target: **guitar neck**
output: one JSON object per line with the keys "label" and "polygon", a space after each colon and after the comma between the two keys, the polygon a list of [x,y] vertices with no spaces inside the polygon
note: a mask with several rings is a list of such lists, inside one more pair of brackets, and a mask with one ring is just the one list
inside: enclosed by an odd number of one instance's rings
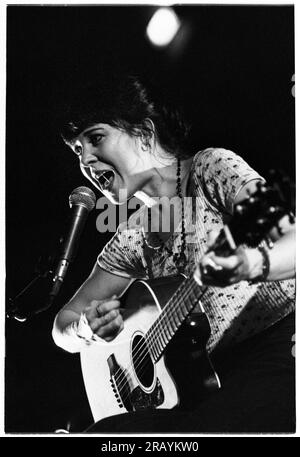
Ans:
{"label": "guitar neck", "polygon": [[199,286],[192,275],[183,281],[175,293],[166,304],[159,316],[149,329],[145,335],[147,345],[155,362],[161,357],[166,347],[186,318],[194,308],[205,291],[206,291],[207,287]]}
{"label": "guitar neck", "polygon": [[[166,304],[159,316],[149,329],[146,335],[146,339],[147,345],[155,362],[161,357],[166,347],[173,337],[184,321],[194,308],[204,293],[207,289],[207,287],[201,286],[195,281],[193,273],[184,280],[174,294]],[[219,251],[229,247],[229,250],[235,248],[234,242],[232,238],[228,227],[224,227],[220,232],[214,244],[214,249],[219,250]],[[228,239],[229,234],[231,238],[229,244]]]}
{"label": "guitar neck", "polygon": [[[238,245],[245,244],[252,247],[257,246],[273,227],[278,227],[279,220],[286,214],[289,207],[288,200],[286,195],[279,183],[275,183],[276,186],[270,186],[262,182],[258,182],[256,192],[249,194],[247,198],[234,206],[234,211],[233,216],[229,224],[224,226],[214,243],[213,247],[209,249],[226,256],[231,254],[235,250]],[[155,361],[159,359],[167,345],[170,341],[186,318],[195,306],[208,287],[199,286],[192,275],[185,279],[175,293],[167,303],[159,316],[150,328],[146,334],[146,341],[152,356]]]}

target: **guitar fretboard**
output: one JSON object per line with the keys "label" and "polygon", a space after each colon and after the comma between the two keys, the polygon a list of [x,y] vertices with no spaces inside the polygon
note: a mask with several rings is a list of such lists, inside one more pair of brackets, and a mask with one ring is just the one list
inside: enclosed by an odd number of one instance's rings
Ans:
{"label": "guitar fretboard", "polygon": [[155,362],[160,358],[165,348],[184,321],[196,305],[207,288],[199,286],[192,275],[185,279],[167,303],[159,316],[149,329],[145,335],[147,346]]}

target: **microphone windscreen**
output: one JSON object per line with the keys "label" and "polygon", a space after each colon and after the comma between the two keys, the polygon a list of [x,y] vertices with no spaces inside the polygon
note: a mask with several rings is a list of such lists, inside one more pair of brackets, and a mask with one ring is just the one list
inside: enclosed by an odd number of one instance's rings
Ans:
{"label": "microphone windscreen", "polygon": [[96,201],[96,197],[93,191],[89,188],[84,186],[81,186],[73,190],[69,197],[69,204],[71,208],[75,205],[81,205],[85,207],[89,211],[90,211],[95,207]]}

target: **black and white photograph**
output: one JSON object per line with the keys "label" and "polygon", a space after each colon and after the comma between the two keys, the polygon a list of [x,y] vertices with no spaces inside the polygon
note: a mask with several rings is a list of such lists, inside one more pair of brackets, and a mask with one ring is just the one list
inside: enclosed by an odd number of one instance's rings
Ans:
{"label": "black and white photograph", "polygon": [[[5,225],[5,299],[4,436],[107,437],[106,451],[120,451],[117,437],[148,437],[139,450],[180,451],[167,436],[182,437],[177,446],[198,446],[191,436],[296,436],[295,313],[296,240],[295,197],[296,180],[295,125],[295,6],[291,3],[247,4],[177,3],[172,4],[100,3],[88,4],[6,4]],[[151,437],[160,435],[160,448],[151,449]],[[127,453],[138,453],[138,443],[133,441]]]}

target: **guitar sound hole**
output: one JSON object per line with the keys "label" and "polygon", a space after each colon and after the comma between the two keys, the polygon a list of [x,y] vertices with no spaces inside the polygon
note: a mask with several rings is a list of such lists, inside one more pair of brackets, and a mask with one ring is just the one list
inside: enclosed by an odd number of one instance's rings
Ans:
{"label": "guitar sound hole", "polygon": [[136,375],[139,380],[141,385],[142,385],[146,388],[148,388],[152,385],[154,376],[154,366],[147,347],[143,335],[138,335],[134,337],[132,345],[132,350],[133,364]]}

